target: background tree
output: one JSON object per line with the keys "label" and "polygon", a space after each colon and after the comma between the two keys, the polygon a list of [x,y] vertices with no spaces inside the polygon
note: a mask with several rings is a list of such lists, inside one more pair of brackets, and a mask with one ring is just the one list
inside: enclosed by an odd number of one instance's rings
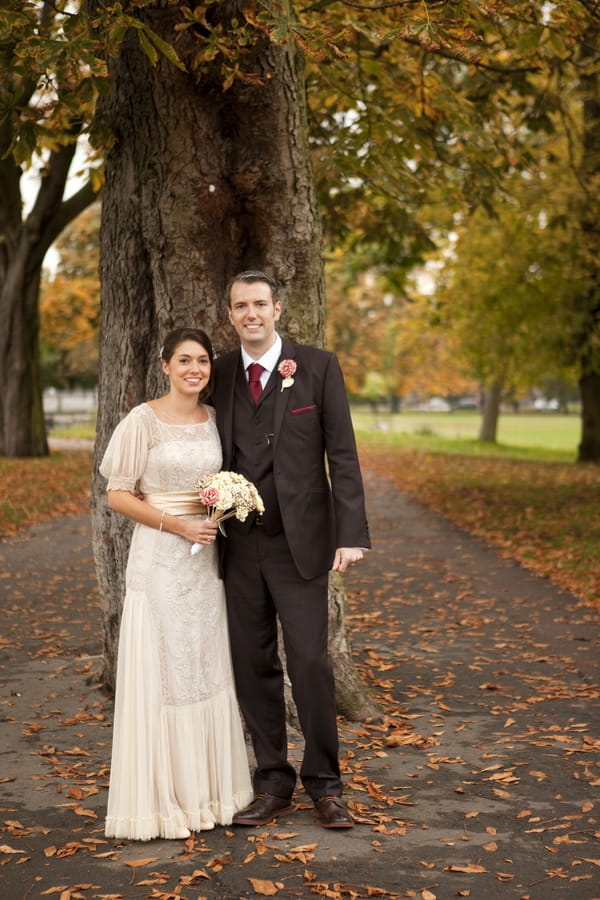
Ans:
{"label": "background tree", "polygon": [[[38,336],[39,326],[39,294],[42,265],[46,252],[65,226],[93,201],[101,184],[93,175],[71,196],[65,199],[66,187],[78,140],[93,109],[96,77],[105,73],[104,64],[97,58],[78,16],[60,12],[68,6],[66,0],[51,2],[22,2],[6,0],[0,21],[0,318],[4,324],[0,332],[0,454],[8,456],[40,456],[48,453],[42,407]],[[37,169],[38,181],[31,209],[24,213],[23,168]]]}
{"label": "background tree", "polygon": [[328,287],[327,314],[327,345],[335,350],[343,364],[347,386],[352,396],[378,402],[387,400],[391,413],[399,411],[402,399],[422,400],[433,394],[458,396],[477,389],[477,383],[468,373],[468,368],[454,334],[446,327],[441,327],[439,313],[429,297],[419,293],[418,279],[403,276],[404,286],[401,293],[395,292],[397,277],[390,279],[388,266],[368,268],[371,262],[368,252],[364,258],[357,248],[348,254],[337,253],[326,262],[326,278]]}
{"label": "background tree", "polygon": [[600,462],[600,78],[598,52],[600,40],[600,11],[598,4],[584,3],[587,13],[582,40],[574,57],[575,81],[581,106],[581,152],[575,155],[574,166],[581,186],[579,216],[584,262],[585,285],[576,297],[575,312],[583,317],[583,323],[573,347],[579,361],[579,381],[582,403],[582,434],[579,452],[579,460]]}
{"label": "background tree", "polygon": [[[579,459],[600,461],[600,324],[599,261],[600,99],[598,93],[598,46],[600,10],[594,0],[559,0],[549,5],[527,0],[503,5],[470,3],[453,6],[450,19],[446,4],[430,4],[418,9],[410,4],[395,3],[379,6],[374,18],[373,6],[330,2],[312,7],[322,13],[323,7],[346,28],[338,44],[346,56],[310,69],[309,91],[319,190],[327,236],[375,242],[389,271],[404,277],[408,269],[401,264],[415,250],[423,252],[425,241],[450,228],[457,213],[461,220],[480,207],[493,215],[514,169],[525,172],[539,166],[540,135],[568,135],[570,150],[567,163],[579,182],[569,214],[576,245],[586,249],[579,259],[580,275],[570,295],[570,307],[581,328],[572,334],[570,356],[577,362],[582,406],[582,436]],[[539,183],[546,195],[553,185]],[[334,186],[330,175],[333,170],[339,175]]]}
{"label": "background tree", "polygon": [[458,356],[465,361],[472,376],[483,386],[483,415],[479,439],[495,442],[501,399],[517,398],[549,376],[574,380],[581,371],[578,355],[582,348],[581,336],[586,327],[586,312],[574,309],[574,301],[583,294],[589,279],[584,248],[578,243],[579,223],[571,211],[580,189],[572,171],[565,163],[566,148],[563,141],[545,140],[543,154],[540,149],[538,166],[525,173],[515,173],[505,181],[506,195],[503,202],[496,201],[494,217],[481,208],[457,226],[452,242],[440,255],[442,261],[436,293],[427,303],[434,308],[438,326],[453,335]]}

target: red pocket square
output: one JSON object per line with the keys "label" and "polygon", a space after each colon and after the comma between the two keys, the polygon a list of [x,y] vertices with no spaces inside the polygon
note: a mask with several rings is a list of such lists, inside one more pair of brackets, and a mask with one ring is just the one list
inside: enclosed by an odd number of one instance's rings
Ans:
{"label": "red pocket square", "polygon": [[316,404],[315,404],[308,406],[291,410],[291,414],[295,415],[307,412],[313,410],[317,408]]}

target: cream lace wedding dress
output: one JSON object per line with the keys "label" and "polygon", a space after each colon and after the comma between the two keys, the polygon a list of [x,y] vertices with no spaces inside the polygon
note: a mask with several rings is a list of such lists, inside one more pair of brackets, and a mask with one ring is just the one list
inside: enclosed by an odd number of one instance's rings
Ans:
{"label": "cream lace wedding dress", "polygon": [[[224,589],[218,574],[216,545],[208,545],[192,557],[189,541],[136,523],[129,553],[118,657],[112,759],[105,835],[126,839],[185,838],[193,831],[209,830],[216,824],[229,824],[234,813],[253,799],[243,732],[235,695],[228,639]],[[137,484],[144,495],[193,491],[198,478],[221,469],[221,449],[212,408],[207,423],[187,426],[163,424],[146,403],[132,410],[116,428],[99,469],[108,480],[107,488],[130,490]]]}

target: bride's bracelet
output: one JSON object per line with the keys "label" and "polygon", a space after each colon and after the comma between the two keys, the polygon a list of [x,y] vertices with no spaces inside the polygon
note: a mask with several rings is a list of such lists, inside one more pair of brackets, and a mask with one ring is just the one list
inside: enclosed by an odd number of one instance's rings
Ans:
{"label": "bride's bracelet", "polygon": [[164,523],[164,519],[166,514],[166,510],[163,510],[161,515],[159,527],[159,532],[162,532]]}

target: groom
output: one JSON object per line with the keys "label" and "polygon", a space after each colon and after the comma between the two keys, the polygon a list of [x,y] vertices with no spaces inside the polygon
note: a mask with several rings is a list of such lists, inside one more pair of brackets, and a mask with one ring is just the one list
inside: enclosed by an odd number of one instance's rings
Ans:
{"label": "groom", "polygon": [[363,558],[363,549],[370,547],[361,475],[342,374],[334,354],[283,339],[275,332],[281,311],[275,279],[261,271],[244,271],[233,278],[226,291],[230,321],[239,337],[242,347],[215,360],[213,393],[223,450],[223,468],[238,471],[256,484],[266,507],[262,516],[250,515],[245,523],[229,519],[223,562],[231,645],[239,704],[252,738],[257,764],[254,776],[255,800],[233,818],[234,825],[262,825],[290,811],[297,774],[288,761],[282,666],[277,653],[277,616],[281,622],[288,672],[305,743],[300,779],[313,802],[317,821],[325,828],[351,828],[354,824],[342,799],[333,673],[327,650],[328,610],[328,571],[342,572]]}

